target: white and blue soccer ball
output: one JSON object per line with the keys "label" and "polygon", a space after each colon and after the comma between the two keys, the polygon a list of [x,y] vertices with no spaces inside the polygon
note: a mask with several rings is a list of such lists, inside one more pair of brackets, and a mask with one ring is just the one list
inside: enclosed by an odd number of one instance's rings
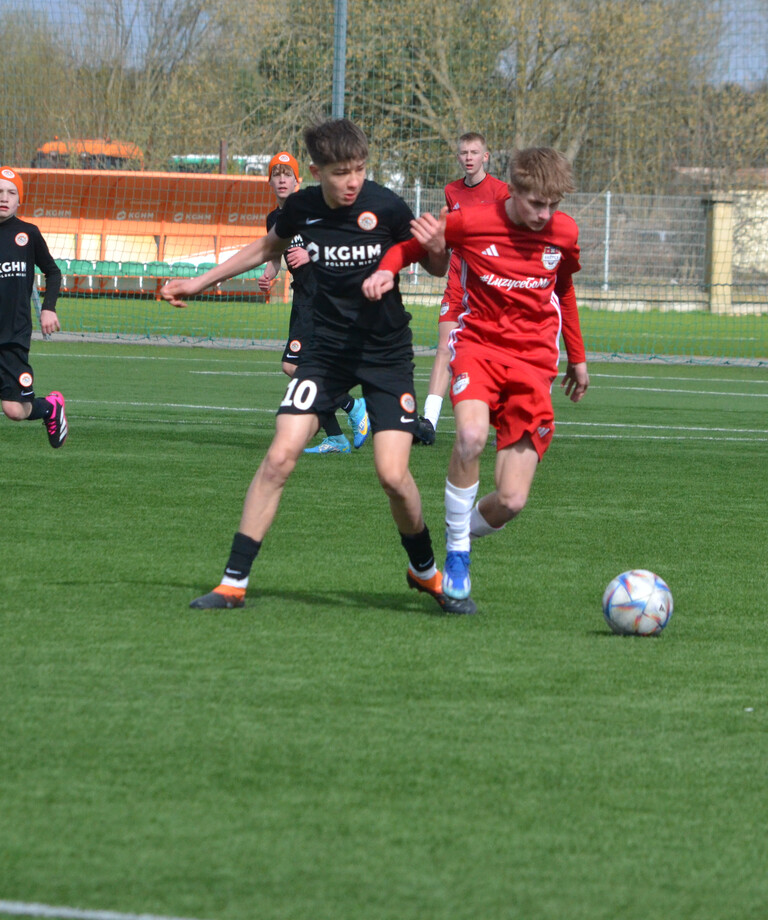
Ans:
{"label": "white and blue soccer ball", "polygon": [[636,569],[620,574],[609,583],[603,595],[602,606],[604,616],[611,629],[617,634],[629,635],[653,636],[660,634],[671,618],[673,611],[673,598],[667,583],[653,572],[642,569]]}

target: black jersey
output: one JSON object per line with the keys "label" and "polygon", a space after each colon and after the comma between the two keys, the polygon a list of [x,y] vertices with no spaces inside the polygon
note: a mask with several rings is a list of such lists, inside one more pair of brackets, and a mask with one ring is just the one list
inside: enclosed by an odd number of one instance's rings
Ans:
{"label": "black jersey", "polygon": [[28,348],[32,333],[31,300],[35,276],[35,266],[39,267],[46,279],[46,289],[42,309],[54,309],[61,285],[61,274],[38,227],[14,216],[0,223],[0,344],[19,344]]}
{"label": "black jersey", "polygon": [[[308,263],[295,268],[287,267],[292,277],[292,286],[294,304],[312,304],[316,291],[316,284],[311,265]],[[266,220],[267,232],[274,226],[282,209],[278,207],[268,214]],[[291,240],[290,247],[296,246],[306,249],[308,243],[300,234],[296,234]]]}
{"label": "black jersey", "polygon": [[347,207],[331,208],[325,203],[320,185],[300,190],[289,196],[276,218],[275,231],[281,239],[290,239],[299,233],[305,240],[317,286],[317,295],[314,299],[315,346],[323,350],[355,352],[362,356],[379,357],[386,353],[411,348],[410,315],[405,311],[397,284],[378,302],[368,301],[362,293],[362,283],[376,268],[382,256],[393,245],[411,237],[410,225],[413,215],[407,204],[393,192],[369,180],[365,180],[355,203]]}

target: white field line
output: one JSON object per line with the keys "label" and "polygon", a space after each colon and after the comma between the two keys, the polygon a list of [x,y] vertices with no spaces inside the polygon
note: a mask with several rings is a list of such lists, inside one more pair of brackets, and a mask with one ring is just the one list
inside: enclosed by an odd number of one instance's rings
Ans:
{"label": "white field line", "polygon": [[[768,441],[768,429],[748,429],[695,426],[666,426],[625,423],[567,421],[556,421],[558,437],[585,438],[598,438],[606,440],[638,439],[675,440],[709,440],[755,442]],[[227,413],[275,414],[277,407],[235,407],[220,405],[190,404],[136,401],[74,400],[79,405],[106,406]],[[175,424],[209,424],[200,419],[154,419],[147,420],[154,423]],[[454,419],[441,419],[439,432],[453,435],[455,431]],[[105,417],[82,414],[79,418],[90,421],[104,421]],[[562,430],[576,427],[594,430],[582,433]],[[126,421],[125,417],[116,420]]]}
{"label": "white field line", "polygon": [[768,386],[768,374],[762,377],[757,377],[753,380],[747,379],[720,378],[706,377],[685,377],[667,376],[661,377],[657,375],[639,375],[617,374],[595,373],[590,373],[590,379],[598,378],[603,379],[632,380],[654,380],[658,382],[667,380],[693,382],[718,382],[746,384],[756,384]]}
{"label": "white field line", "polygon": [[[683,394],[695,396],[699,395],[716,396],[742,397],[749,398],[764,398],[768,397],[768,392],[764,393],[745,393],[725,391],[716,391],[692,389],[679,389],[667,387],[625,386],[609,385],[600,389],[624,390],[655,393]],[[743,381],[738,381],[739,384]]]}
{"label": "white field line", "polygon": [[[657,375],[623,374],[596,373],[590,373],[591,378],[627,380],[671,380],[689,382],[703,382],[712,383],[717,382],[747,384],[768,385],[768,375],[751,380],[743,379],[736,381],[731,378],[716,378],[705,376],[679,376],[661,377]],[[51,357],[101,360],[106,361],[140,361],[190,363],[190,358],[165,355],[112,355],[57,353],[48,351],[34,355],[37,361]],[[248,362],[257,365],[274,366],[278,361],[271,352],[269,358],[250,357]],[[206,354],[200,361],[215,364],[233,364],[232,358],[211,358]],[[229,374],[235,372],[199,371],[192,370],[191,373]],[[274,371],[275,375],[282,373],[279,367]]]}
{"label": "white field line", "polygon": [[[189,363],[194,360],[215,364],[233,364],[232,358],[220,358],[210,357],[207,353],[202,357],[195,359],[187,357],[176,357],[168,355],[110,355],[88,354],[58,353],[47,351],[48,352],[35,354],[35,358],[39,360],[51,357],[62,358],[75,358],[79,360],[91,359],[110,362],[115,361],[140,361]],[[269,352],[273,357],[267,358],[250,357],[249,362],[255,364],[262,364],[270,366],[279,365],[279,359],[274,357],[275,352]]]}
{"label": "white field line", "polygon": [[702,426],[668,426],[650,425],[631,423],[589,422],[575,421],[561,421],[556,423],[558,428],[570,426],[577,426],[607,428],[625,428],[656,431],[668,429],[674,431],[719,433],[740,434],[755,434],[768,436],[768,429],[747,429],[717,428]]}
{"label": "white field line", "polygon": [[43,904],[0,900],[0,914],[15,916],[42,917],[53,918],[57,920],[194,920],[194,918],[181,918],[164,915],[122,913],[106,910],[83,910],[75,908],[54,906]]}

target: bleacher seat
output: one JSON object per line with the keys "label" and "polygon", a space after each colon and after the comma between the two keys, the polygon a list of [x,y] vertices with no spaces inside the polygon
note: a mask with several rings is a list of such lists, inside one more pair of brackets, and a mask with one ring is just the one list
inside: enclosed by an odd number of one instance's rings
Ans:
{"label": "bleacher seat", "polygon": [[112,260],[96,260],[94,272],[99,291],[103,293],[116,293],[118,290],[118,276],[120,272],[120,266],[119,262]]}
{"label": "bleacher seat", "polygon": [[146,262],[144,281],[144,290],[148,292],[153,289],[156,294],[164,283],[170,279],[172,274],[169,263],[162,261]]}
{"label": "bleacher seat", "polygon": [[72,280],[69,268],[69,259],[61,259],[57,258],[55,261],[62,274],[62,278],[60,292],[65,293],[70,292],[72,285]]}
{"label": "bleacher seat", "polygon": [[75,259],[70,261],[69,268],[73,281],[70,289],[80,293],[94,293],[98,288],[94,275],[96,270],[94,264],[91,260]]}
{"label": "bleacher seat", "polygon": [[194,277],[198,272],[197,266],[191,263],[178,262],[170,264],[171,277],[185,278]]}
{"label": "bleacher seat", "polygon": [[265,296],[260,290],[258,284],[258,280],[264,272],[264,266],[262,265],[241,274],[218,285],[219,292],[223,294],[233,294],[237,296],[250,298],[256,296]]}
{"label": "bleacher seat", "polygon": [[122,293],[131,293],[142,292],[144,289],[144,284],[145,266],[143,262],[130,261],[120,262],[120,272],[118,276],[118,290]]}

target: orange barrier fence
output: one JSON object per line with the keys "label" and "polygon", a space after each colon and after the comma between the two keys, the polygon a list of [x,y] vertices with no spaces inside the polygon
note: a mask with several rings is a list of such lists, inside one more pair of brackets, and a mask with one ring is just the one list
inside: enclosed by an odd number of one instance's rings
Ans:
{"label": "orange barrier fence", "polygon": [[[95,262],[183,263],[218,263],[255,238],[265,234],[266,214],[275,207],[275,198],[265,176],[166,173],[107,170],[41,169],[19,168],[24,184],[24,196],[19,216],[36,224],[44,235],[54,258]],[[285,272],[282,296],[287,299],[289,280]]]}

